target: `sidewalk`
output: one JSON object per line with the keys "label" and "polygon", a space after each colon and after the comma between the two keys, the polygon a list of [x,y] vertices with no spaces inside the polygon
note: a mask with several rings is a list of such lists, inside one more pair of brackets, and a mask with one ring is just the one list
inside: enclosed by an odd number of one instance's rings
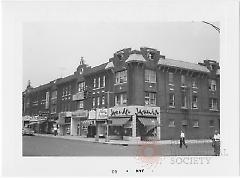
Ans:
{"label": "sidewalk", "polygon": [[[134,145],[151,144],[161,145],[168,144],[179,144],[179,140],[170,140],[152,141],[134,141],[116,140],[111,140],[108,142],[105,141],[105,138],[99,138],[99,141],[96,141],[95,138],[88,138],[85,136],[58,136],[60,135],[55,136],[51,134],[35,134],[36,136],[49,137],[65,139],[72,140],[77,140],[87,142],[98,143],[105,144],[122,145]],[[210,139],[201,139],[197,140],[185,140],[186,144],[190,144],[205,143],[210,143],[213,141]]]}

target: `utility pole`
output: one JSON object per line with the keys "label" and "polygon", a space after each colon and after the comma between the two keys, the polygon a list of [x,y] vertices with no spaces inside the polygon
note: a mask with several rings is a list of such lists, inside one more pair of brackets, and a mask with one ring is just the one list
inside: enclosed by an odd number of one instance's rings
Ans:
{"label": "utility pole", "polygon": [[106,92],[107,94],[107,123],[106,128],[107,134],[106,132],[106,137],[105,141],[108,142],[109,142],[109,125],[108,120],[109,122],[110,111],[109,113],[110,109],[109,111],[110,107],[110,103],[109,105],[110,99],[110,93],[113,94],[111,93],[115,93],[113,92],[108,91]]}

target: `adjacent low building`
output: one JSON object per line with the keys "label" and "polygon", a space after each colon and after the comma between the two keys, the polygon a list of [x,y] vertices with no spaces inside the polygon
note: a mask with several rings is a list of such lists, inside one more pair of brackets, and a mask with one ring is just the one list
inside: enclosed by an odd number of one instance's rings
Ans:
{"label": "adjacent low building", "polygon": [[93,137],[106,137],[110,139],[137,140],[151,140],[178,139],[180,134],[180,130],[184,130],[187,139],[199,139],[212,137],[214,130],[219,130],[220,126],[220,70],[219,63],[213,60],[204,60],[203,63],[191,63],[167,58],[161,54],[158,50],[144,47],[139,50],[134,50],[128,48],[115,52],[113,56],[106,63],[93,67],[86,65],[82,58],[74,74],[66,77],[57,79],[39,87],[34,88],[29,85],[23,93],[23,116],[27,116],[31,117],[45,113],[44,117],[46,117],[44,131],[49,132],[56,124],[60,135],[75,135]]}

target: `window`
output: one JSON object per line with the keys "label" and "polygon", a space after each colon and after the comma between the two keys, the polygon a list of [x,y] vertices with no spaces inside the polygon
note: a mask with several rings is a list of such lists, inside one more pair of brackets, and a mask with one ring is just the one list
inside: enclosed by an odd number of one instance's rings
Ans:
{"label": "window", "polygon": [[183,108],[187,108],[187,97],[185,92],[182,92],[182,93],[181,97],[182,95],[181,100],[182,102],[181,107]]}
{"label": "window", "polygon": [[174,93],[170,93],[169,96],[169,106],[171,107],[175,107],[175,97]]}
{"label": "window", "polygon": [[174,120],[170,120],[169,123],[169,127],[175,127],[175,121]]}
{"label": "window", "polygon": [[115,79],[115,84],[119,84],[127,82],[127,70],[123,70],[125,71],[116,72]]}
{"label": "window", "polygon": [[105,87],[105,74],[103,77],[102,87]]}
{"label": "window", "polygon": [[193,96],[192,99],[192,107],[193,109],[197,109],[198,108],[197,103],[197,96]]}
{"label": "window", "polygon": [[101,78],[99,76],[98,81],[98,88],[102,87],[101,86]]}
{"label": "window", "polygon": [[83,92],[85,89],[85,82],[82,82],[78,83],[78,92]]}
{"label": "window", "polygon": [[156,93],[146,92],[145,93],[145,105],[156,105]]}
{"label": "window", "polygon": [[83,109],[84,106],[83,101],[82,99],[81,101],[77,101],[77,109]]}
{"label": "window", "polygon": [[100,97],[97,97],[97,106],[100,106]]}
{"label": "window", "polygon": [[53,91],[51,95],[51,99],[56,99],[57,97],[57,90],[56,90],[54,91]]}
{"label": "window", "polygon": [[83,68],[80,68],[80,69],[79,73],[82,74],[83,72]]}
{"label": "window", "polygon": [[94,109],[95,106],[95,98],[93,98],[92,105]]}
{"label": "window", "polygon": [[102,106],[106,105],[105,104],[105,96],[102,96]]}
{"label": "window", "polygon": [[209,123],[209,127],[214,127],[214,120],[210,120]]}
{"label": "window", "polygon": [[96,78],[94,78],[94,80],[93,87],[96,88]]}
{"label": "window", "polygon": [[196,79],[193,79],[192,84],[192,88],[197,88],[197,84]]}
{"label": "window", "polygon": [[115,106],[122,105],[126,105],[127,103],[127,97],[126,93],[122,93],[120,94],[116,94],[115,97]]}
{"label": "window", "polygon": [[148,52],[147,56],[148,56],[149,59],[154,59],[154,53],[152,52]]}
{"label": "window", "polygon": [[218,110],[217,103],[218,105],[217,100],[216,98],[210,98],[209,101],[209,109],[212,110]]}
{"label": "window", "polygon": [[150,70],[145,70],[145,82],[156,83],[156,71]]}
{"label": "window", "polygon": [[181,86],[186,86],[186,80],[185,75],[181,75]]}
{"label": "window", "polygon": [[51,113],[56,113],[56,106],[52,106],[51,109]]}
{"label": "window", "polygon": [[214,91],[216,91],[216,80],[209,80],[209,90]]}
{"label": "window", "polygon": [[69,85],[69,91],[68,95],[71,95],[71,85]]}
{"label": "window", "polygon": [[198,128],[199,126],[199,122],[200,121],[197,120],[193,121],[193,126],[194,128]]}
{"label": "window", "polygon": [[172,72],[169,72],[169,84],[173,84],[173,78],[174,76]]}

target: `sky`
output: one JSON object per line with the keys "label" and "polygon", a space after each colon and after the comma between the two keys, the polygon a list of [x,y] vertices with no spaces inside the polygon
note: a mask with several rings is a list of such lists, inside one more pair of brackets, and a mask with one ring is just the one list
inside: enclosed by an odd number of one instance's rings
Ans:
{"label": "sky", "polygon": [[[196,63],[201,62],[206,59],[211,59],[219,62],[220,40],[219,33],[213,27],[202,22],[113,22],[85,22],[81,23],[67,22],[31,22],[23,24],[23,81],[22,79],[23,90],[25,89],[29,79],[33,87],[45,84],[60,77],[64,77],[73,74],[79,64],[82,55],[87,63],[92,67],[108,61],[112,57],[115,52],[125,48],[140,49],[140,47],[148,47],[158,49],[160,53],[168,58]],[[215,22],[210,22],[219,27],[219,23]]]}

